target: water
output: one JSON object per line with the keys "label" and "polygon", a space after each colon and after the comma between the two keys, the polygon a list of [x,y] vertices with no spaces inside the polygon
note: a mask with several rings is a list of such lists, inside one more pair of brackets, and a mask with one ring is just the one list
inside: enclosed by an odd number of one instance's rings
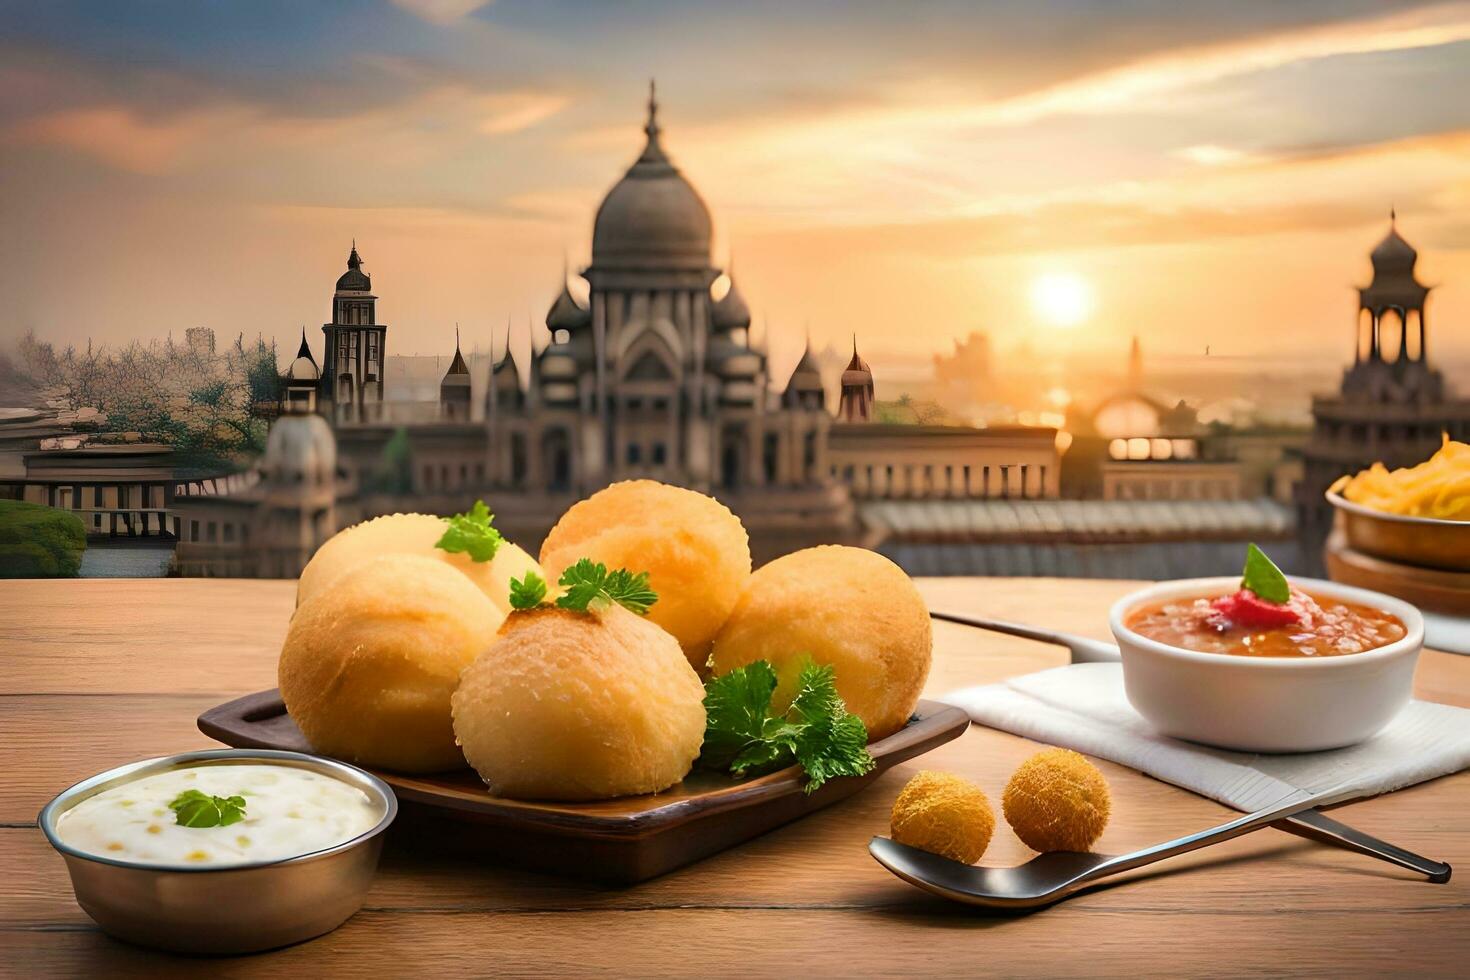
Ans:
{"label": "water", "polygon": [[124,539],[90,538],[83,557],[80,572],[81,578],[156,578],[166,576],[174,551],[174,541],[158,539]]}

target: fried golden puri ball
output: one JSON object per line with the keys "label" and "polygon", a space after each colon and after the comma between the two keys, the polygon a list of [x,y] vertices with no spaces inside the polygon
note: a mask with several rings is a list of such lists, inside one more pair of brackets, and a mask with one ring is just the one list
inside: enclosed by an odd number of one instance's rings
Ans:
{"label": "fried golden puri ball", "polygon": [[467,759],[495,794],[520,799],[589,800],[657,792],[684,779],[700,750],[705,729],[704,688],[672,635],[616,604],[603,611],[584,613],[551,607],[512,613],[486,651],[466,670],[452,699],[454,731]]}
{"label": "fried golden puri ball", "polygon": [[1110,813],[1110,795],[1104,776],[1094,765],[1077,752],[1059,748],[1050,748],[1035,754],[1020,766],[1005,787],[1002,800],[1004,816],[1021,841],[1035,851],[1089,851],[1105,829]]}
{"label": "fried golden puri ball", "polygon": [[761,567],[752,575],[736,607],[714,641],[710,662],[715,676],[761,659],[773,664],[781,681],[774,699],[779,706],[790,703],[804,658],[834,666],[836,686],[848,709],[862,719],[872,739],[886,737],[904,726],[915,708],[931,665],[932,631],[926,605],[907,575],[889,559],[869,550],[843,546],[821,546],[789,554]]}
{"label": "fried golden puri ball", "polygon": [[907,783],[894,802],[891,821],[891,836],[895,841],[967,864],[972,864],[982,857],[993,835],[995,820],[991,804],[983,791],[971,782],[950,773],[926,770],[918,773]]}
{"label": "fried golden puri ball", "polygon": [[718,501],[701,493],[648,480],[616,483],[571,506],[549,533],[539,554],[549,582],[554,583],[565,569],[584,557],[612,568],[649,572],[649,585],[660,597],[649,613],[649,619],[675,636],[695,670],[704,670],[711,641],[734,606],[752,570],[747,532],[737,517]]}
{"label": "fried golden puri ball", "polygon": [[479,589],[447,563],[416,555],[394,554],[378,557],[345,574],[300,605],[291,621],[278,666],[279,686],[288,712],[316,751],[348,761],[406,772],[428,772],[462,767],[465,761],[454,739],[449,701],[462,671],[486,645],[505,617]]}
{"label": "fried golden puri ball", "polygon": [[460,571],[502,611],[509,613],[509,579],[522,577],[526,571],[540,572],[540,567],[529,554],[509,541],[502,542],[491,561],[477,562],[464,553],[451,553],[435,547],[448,526],[445,518],[417,513],[377,517],[345,529],[334,536],[321,546],[301,574],[296,602],[301,605],[341,576],[373,558],[387,554],[412,554],[434,559]]}

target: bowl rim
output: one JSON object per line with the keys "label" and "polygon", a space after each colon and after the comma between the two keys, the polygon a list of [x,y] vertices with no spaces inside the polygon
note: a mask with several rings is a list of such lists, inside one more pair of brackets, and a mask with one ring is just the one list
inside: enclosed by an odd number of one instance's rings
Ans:
{"label": "bowl rim", "polygon": [[1464,521],[1394,513],[1377,509],[1351,501],[1330,489],[1324,492],[1325,499],[1334,507],[1352,514],[1386,522],[1437,527],[1455,527],[1470,530],[1470,521]]}
{"label": "bowl rim", "polygon": [[1159,582],[1133,591],[1114,602],[1109,611],[1109,625],[1126,660],[1130,644],[1152,653],[1201,664],[1228,665],[1241,669],[1284,670],[1321,670],[1344,669],[1370,662],[1390,660],[1422,650],[1424,635],[1423,614],[1409,602],[1377,592],[1322,579],[1291,576],[1289,581],[1304,590],[1379,608],[1397,617],[1406,629],[1405,636],[1388,644],[1356,653],[1321,657],[1248,657],[1232,654],[1196,651],[1170,645],[1135,632],[1124,624],[1127,613],[1143,603],[1173,596],[1222,589],[1233,590],[1239,587],[1239,576],[1217,576]]}
{"label": "bowl rim", "polygon": [[[370,772],[341,761],[305,753],[284,750],[223,748],[192,751],[145,759],[113,767],[79,781],[58,793],[38,814],[37,825],[53,848],[65,856],[126,869],[165,873],[220,874],[299,864],[323,859],[358,846],[384,833],[396,818],[400,806],[390,785]],[[260,762],[292,766],[322,773],[376,794],[384,811],[373,827],[339,844],[282,858],[234,864],[207,866],[160,863],[112,858],[75,848],[60,840],[56,833],[56,821],[73,807],[115,785],[156,772],[207,764],[234,764]]]}

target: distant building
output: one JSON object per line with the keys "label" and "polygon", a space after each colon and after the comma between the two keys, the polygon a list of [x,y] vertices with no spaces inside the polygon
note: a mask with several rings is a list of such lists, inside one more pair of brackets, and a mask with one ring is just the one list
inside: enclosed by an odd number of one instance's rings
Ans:
{"label": "distant building", "polygon": [[375,416],[383,401],[387,326],[376,321],[376,296],[372,294],[371,277],[362,270],[362,260],[353,241],[347,262],[347,270],[337,280],[332,303],[332,321],[323,325],[325,340],[319,387],[319,399],[334,417],[361,419]]}
{"label": "distant building", "polygon": [[[749,341],[751,314],[736,281],[716,300],[711,289],[723,273],[711,263],[712,218],[700,195],[669,159],[662,145],[656,102],[650,97],[641,155],[604,198],[594,221],[587,307],[575,300],[565,278],[545,318],[551,342],[520,365],[508,344],[485,368],[483,396],[476,399],[472,365],[458,345],[432,404],[384,402],[382,363],[386,328],[375,320],[375,298],[354,244],[347,273],[337,282],[317,390],[318,408],[333,424],[319,429],[302,413],[315,364],[305,343],[284,379],[288,412],[275,424],[292,435],[271,441],[254,486],[240,495],[187,493],[180,502],[178,567],[182,574],[294,575],[327,530],[378,514],[409,510],[451,514],[484,496],[505,533],[532,550],[570,504],[619,479],[652,478],[712,493],[742,517],[757,563],[813,543],[858,541],[863,533],[854,500],[1056,497],[1061,469],[1052,428],[884,425],[873,423],[873,373],[856,352],[843,373],[835,422],[818,358],[809,345],[784,385],[773,385],[765,352]],[[331,479],[321,468],[329,440],[335,461]]]}
{"label": "distant building", "polygon": [[1243,470],[1220,434],[1200,424],[1194,410],[1182,401],[1170,407],[1146,393],[1141,345],[1135,336],[1130,344],[1125,386],[1087,408],[1076,407],[1070,412],[1067,427],[1073,438],[1063,461],[1063,496],[1087,499],[1120,500],[1234,500],[1257,495],[1260,489],[1247,487]]}
{"label": "distant building", "polygon": [[1418,252],[1399,234],[1392,212],[1389,232],[1370,254],[1374,276],[1368,286],[1360,288],[1352,366],[1344,371],[1338,395],[1313,397],[1314,432],[1303,451],[1304,475],[1297,488],[1298,525],[1305,555],[1320,570],[1321,548],[1332,523],[1331,507],[1324,498],[1327,488],[1342,475],[1354,473],[1379,461],[1392,468],[1416,464],[1429,457],[1440,445],[1443,432],[1458,440],[1470,439],[1470,400],[1453,396],[1440,371],[1430,365],[1424,307],[1431,288],[1420,283],[1415,274]]}
{"label": "distant building", "polygon": [[840,421],[850,423],[873,422],[875,410],[875,392],[873,375],[867,363],[859,356],[856,339],[854,335],[852,357],[841,375],[839,408],[837,414]]}

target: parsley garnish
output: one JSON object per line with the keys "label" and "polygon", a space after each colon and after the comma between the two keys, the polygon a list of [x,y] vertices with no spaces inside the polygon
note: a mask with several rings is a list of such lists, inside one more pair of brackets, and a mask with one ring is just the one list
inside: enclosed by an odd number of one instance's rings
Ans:
{"label": "parsley garnish", "polygon": [[185,827],[202,828],[231,825],[244,819],[246,802],[243,796],[220,797],[206,794],[197,789],[190,789],[180,793],[168,806],[176,813],[176,823]]}
{"label": "parsley garnish", "polygon": [[474,562],[491,561],[503,540],[501,534],[492,526],[493,516],[483,500],[478,500],[469,512],[447,518],[447,528],[435,547],[451,553],[467,553]]}
{"label": "parsley garnish", "polygon": [[805,792],[812,793],[832,777],[864,775],[876,765],[867,750],[867,732],[862,720],[847,711],[835,688],[835,668],[807,661],[801,668],[798,693],[783,716],[771,714],[771,700],[778,682],[771,663],[761,660],[710,680],[706,686],[707,728],[699,762],[702,767],[744,775],[773,771],[797,763],[807,773]]}
{"label": "parsley garnish", "polygon": [[513,609],[520,610],[532,609],[542,604],[547,592],[547,584],[544,578],[532,571],[527,571],[521,580],[511,578],[509,600]]}
{"label": "parsley garnish", "polygon": [[1248,547],[1241,584],[1241,588],[1250,591],[1260,598],[1272,603],[1283,604],[1290,601],[1290,587],[1286,576],[1263,551],[1252,542]]}
{"label": "parsley garnish", "polygon": [[[648,585],[648,575],[645,571],[635,574],[625,569],[619,569],[609,572],[605,565],[584,558],[565,570],[557,581],[566,590],[554,601],[557,607],[579,612],[601,611],[616,603],[637,614],[644,615],[659,597]],[[510,605],[517,610],[530,610],[546,604],[547,584],[544,578],[528,570],[521,580],[510,579]]]}
{"label": "parsley garnish", "polygon": [[557,581],[566,591],[555,601],[558,607],[579,611],[600,611],[615,602],[640,615],[646,614],[659,596],[648,587],[648,572],[633,573],[623,568],[609,572],[605,565],[583,558],[565,570]]}

